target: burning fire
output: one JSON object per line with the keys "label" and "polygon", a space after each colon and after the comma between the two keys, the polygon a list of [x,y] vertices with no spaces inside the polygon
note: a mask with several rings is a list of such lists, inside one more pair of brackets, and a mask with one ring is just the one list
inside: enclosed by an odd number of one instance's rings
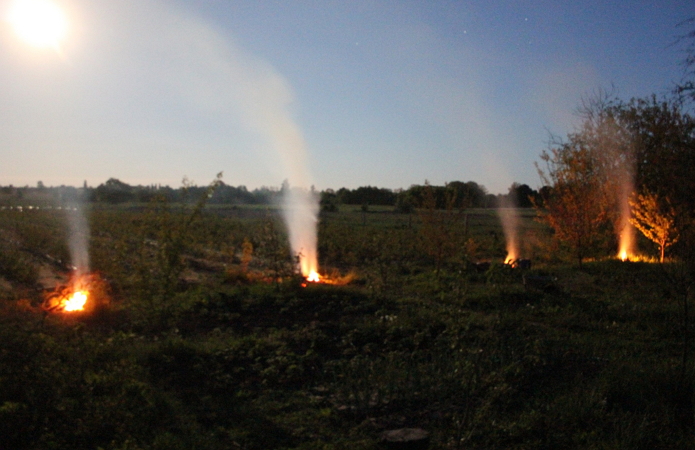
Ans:
{"label": "burning fire", "polygon": [[310,272],[306,278],[307,282],[312,282],[317,283],[321,281],[321,278],[319,274],[315,271],[310,271]]}
{"label": "burning fire", "polygon": [[313,270],[308,273],[308,275],[304,275],[305,280],[306,281],[302,283],[302,287],[307,287],[308,283],[325,283],[329,281],[325,279],[322,279],[320,275],[315,271]]}
{"label": "burning fire", "polygon": [[344,276],[340,275],[337,271],[333,271],[330,275],[325,274],[321,275],[316,271],[312,271],[309,275],[305,277],[305,282],[301,284],[303,287],[307,287],[309,283],[323,284],[336,285],[345,285],[350,283],[355,277],[355,273],[351,272]]}
{"label": "burning fire", "polygon": [[504,261],[507,264],[513,264],[519,257],[519,245],[518,240],[519,218],[514,199],[505,198],[501,207],[497,211],[501,221],[505,238],[506,244],[507,255]]}
{"label": "burning fire", "polygon": [[79,311],[83,310],[88,298],[88,291],[77,291],[72,294],[69,298],[61,300],[61,305],[64,311],[69,312],[75,311]]}
{"label": "burning fire", "polygon": [[57,287],[55,291],[48,295],[44,303],[44,309],[56,312],[76,312],[84,310],[90,295],[91,276],[87,275],[74,275],[71,279],[67,286],[61,287]]}

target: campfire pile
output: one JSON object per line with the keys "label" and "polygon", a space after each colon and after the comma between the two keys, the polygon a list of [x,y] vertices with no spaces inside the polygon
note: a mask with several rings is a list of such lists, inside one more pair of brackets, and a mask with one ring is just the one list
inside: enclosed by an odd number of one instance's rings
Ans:
{"label": "campfire pile", "polygon": [[83,311],[89,308],[90,302],[94,296],[94,292],[100,283],[98,277],[94,274],[79,274],[75,273],[71,277],[67,285],[58,286],[52,291],[46,294],[44,302],[42,306],[44,310],[51,312],[62,313],[70,313]]}

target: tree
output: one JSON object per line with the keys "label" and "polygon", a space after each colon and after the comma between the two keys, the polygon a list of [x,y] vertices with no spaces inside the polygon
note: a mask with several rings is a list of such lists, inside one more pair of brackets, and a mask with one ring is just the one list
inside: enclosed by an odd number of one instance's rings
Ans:
{"label": "tree", "polygon": [[657,194],[660,198],[668,198],[678,213],[695,210],[695,198],[692,194],[695,189],[695,179],[692,175],[692,169],[695,165],[695,119],[683,111],[681,105],[674,101],[660,100],[653,96],[646,99],[633,99],[629,103],[620,105],[618,113],[621,125],[631,133],[634,149],[636,184],[637,189]]}
{"label": "tree", "polygon": [[[628,198],[633,191],[652,193],[662,199],[668,199],[675,212],[675,227],[682,235],[693,226],[692,213],[695,209],[695,179],[692,175],[692,169],[695,165],[695,119],[683,112],[679,103],[668,100],[658,100],[655,96],[624,102],[602,91],[596,95],[583,101],[578,113],[584,121],[578,131],[569,135],[567,142],[555,142],[553,151],[541,155],[548,165],[547,174],[540,171],[541,177],[551,188],[552,195],[542,194],[552,200],[547,205],[552,224],[561,239],[569,242],[577,252],[580,238],[586,244],[587,233],[603,231],[603,224],[595,223],[596,227],[589,227],[588,223],[571,225],[571,220],[559,220],[558,215],[569,215],[571,210],[587,212],[594,209],[593,222],[605,221],[613,224],[614,232],[620,232],[628,222],[625,218],[625,211],[629,211]],[[593,191],[589,199],[579,197],[562,186],[571,172],[586,172],[582,175],[584,187],[590,176]],[[568,228],[583,228],[582,233],[577,229],[568,234]],[[561,204],[570,201],[575,205]]]}
{"label": "tree", "polygon": [[672,251],[683,261],[688,260],[695,252],[695,194],[695,178],[692,171],[695,166],[695,118],[684,111],[682,103],[670,99],[659,100],[653,96],[646,99],[635,99],[621,106],[620,117],[621,123],[632,133],[635,150],[636,172],[636,189],[640,192],[649,192],[661,199],[667,199],[674,211],[675,228],[680,236],[678,243],[674,245]]}
{"label": "tree", "polygon": [[675,226],[676,214],[668,199],[660,200],[656,194],[648,193],[646,194],[635,194],[630,200],[630,205],[632,209],[632,215],[630,222],[646,237],[658,245],[660,250],[660,262],[663,262],[666,248],[678,241],[679,235],[678,231]]}
{"label": "tree", "polygon": [[363,186],[354,190],[350,190],[346,188],[340,188],[336,194],[341,204],[345,204],[364,205],[362,204],[393,206],[396,201],[397,194],[388,189],[369,186]]}
{"label": "tree", "polygon": [[338,198],[336,194],[333,190],[329,189],[321,192],[320,197],[320,212],[338,212]]}
{"label": "tree", "polygon": [[110,178],[104,183],[98,186],[95,190],[95,200],[102,202],[113,203],[113,204],[131,201],[136,197],[133,191],[133,187],[115,178]]}
{"label": "tree", "polygon": [[402,214],[411,214],[415,209],[415,202],[410,192],[408,191],[403,191],[398,193],[395,206],[395,211]]}
{"label": "tree", "polygon": [[[636,162],[635,139],[634,134],[625,123],[624,116],[624,104],[610,92],[600,90],[592,96],[583,98],[578,112],[583,121],[581,132],[582,139],[595,155],[598,166],[597,175],[603,190],[606,212],[606,219],[612,224],[614,237],[626,236],[631,232],[629,219],[630,211],[628,200],[634,189]],[[628,252],[633,249],[622,248]]]}
{"label": "tree", "polygon": [[534,204],[539,202],[539,193],[531,188],[526,184],[521,184],[514,182],[510,187],[508,191],[508,197],[512,204],[520,208],[531,208]]}
{"label": "tree", "polygon": [[548,150],[542,152],[541,159],[546,163],[546,170],[537,167],[542,182],[553,187],[551,193],[544,201],[544,209],[538,210],[542,217],[553,229],[557,238],[569,245],[581,268],[583,261],[597,246],[608,221],[607,199],[600,174],[601,165],[594,150],[588,145],[581,134],[572,134],[568,142],[557,142]]}
{"label": "tree", "polygon": [[550,149],[541,153],[541,159],[546,163],[546,170],[536,167],[545,186],[539,195],[542,199],[543,209],[536,197],[533,202],[542,216],[555,231],[557,238],[569,245],[581,267],[584,258],[601,246],[614,231],[620,229],[620,210],[632,189],[631,179],[634,172],[634,153],[631,133],[621,122],[620,115],[622,103],[608,92],[600,91],[594,95],[583,99],[577,113],[583,120],[577,131],[569,134],[566,141],[555,138],[551,140]]}
{"label": "tree", "polygon": [[487,193],[485,187],[472,181],[467,182],[453,181],[446,185],[448,189],[453,189],[456,193],[457,198],[459,202],[459,206],[464,203],[469,207],[485,207],[485,197]]}

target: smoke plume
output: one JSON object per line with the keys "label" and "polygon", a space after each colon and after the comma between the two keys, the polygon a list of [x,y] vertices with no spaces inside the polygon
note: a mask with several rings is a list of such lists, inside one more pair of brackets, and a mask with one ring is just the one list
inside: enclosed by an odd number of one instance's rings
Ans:
{"label": "smoke plume", "polygon": [[[152,84],[157,90],[170,94],[198,120],[230,130],[230,141],[233,136],[234,125],[240,124],[262,141],[262,146],[271,151],[261,155],[266,164],[262,170],[276,174],[286,179],[292,188],[284,191],[283,215],[293,253],[299,256],[303,275],[308,275],[305,270],[316,270],[317,198],[309,191],[313,181],[309,170],[306,146],[303,135],[293,114],[294,94],[288,81],[267,62],[244,51],[234,42],[233,38],[186,10],[170,6],[169,2],[152,0],[147,2],[129,2],[134,20],[129,23],[128,35],[137,39],[129,43],[135,46],[131,51],[139,53],[143,43],[140,36],[147,36],[146,46],[151,53],[158,55],[158,62],[150,65],[151,58],[142,58],[141,64],[148,66],[146,72],[154,75]],[[245,152],[230,148],[231,161],[242,159]],[[157,17],[156,21],[137,21],[139,17]],[[253,166],[246,166],[245,171],[260,170]],[[264,153],[260,148],[255,152]]]}
{"label": "smoke plume", "polygon": [[89,238],[89,227],[84,206],[80,198],[76,197],[69,200],[64,208],[68,225],[68,244],[72,267],[78,276],[89,273],[89,250],[88,246]]}
{"label": "smoke plume", "polygon": [[618,252],[618,257],[624,261],[635,255],[636,231],[630,221],[631,213],[631,208],[629,204],[629,199],[634,189],[633,176],[629,166],[624,165],[619,167],[615,178],[619,181],[617,186],[618,218],[615,224],[615,231],[618,238],[619,247]]}
{"label": "smoke plume", "polygon": [[513,192],[510,192],[509,196],[503,197],[497,210],[499,216],[501,221],[505,237],[507,254],[505,258],[505,263],[510,263],[520,257],[519,252],[518,231],[519,223],[518,212],[516,206],[516,200],[513,195]]}
{"label": "smoke plume", "polygon": [[318,203],[315,193],[311,190],[296,188],[285,189],[283,197],[283,215],[288,231],[290,245],[294,254],[299,256],[300,269],[303,276],[308,277],[311,273],[318,273],[317,242],[317,225]]}

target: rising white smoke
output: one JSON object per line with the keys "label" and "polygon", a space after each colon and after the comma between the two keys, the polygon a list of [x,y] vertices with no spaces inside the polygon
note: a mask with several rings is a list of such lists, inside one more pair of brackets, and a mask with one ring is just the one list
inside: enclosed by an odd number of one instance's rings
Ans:
{"label": "rising white smoke", "polygon": [[635,255],[636,247],[636,231],[630,220],[632,212],[629,203],[629,199],[634,190],[632,179],[628,174],[622,180],[618,193],[619,211],[619,217],[616,224],[616,232],[619,242],[618,257],[624,261]]}
{"label": "rising white smoke", "polygon": [[519,259],[519,247],[518,234],[519,222],[518,211],[516,207],[516,199],[513,198],[512,193],[507,197],[502,197],[502,201],[497,210],[499,216],[501,221],[505,237],[507,254],[505,258],[505,263],[511,263],[515,260]]}
{"label": "rising white smoke", "polygon": [[[246,53],[233,42],[232,38],[189,12],[171,7],[169,3],[152,0],[147,2],[132,2],[133,14],[141,13],[156,18],[156,22],[139,20],[130,23],[136,36],[148,35],[147,47],[158,54],[158,61],[147,70],[157,75],[158,82],[163,83],[166,91],[171,91],[203,115],[203,120],[240,122],[259,136],[271,149],[271,155],[266,158],[270,170],[282,175],[292,188],[284,191],[283,216],[293,254],[299,255],[302,274],[306,276],[317,269],[317,224],[318,198],[309,190],[313,182],[308,166],[306,146],[301,130],[293,116],[294,95],[288,81],[269,64]],[[139,38],[136,43],[140,48],[143,44]]]}
{"label": "rising white smoke", "polygon": [[[57,161],[69,160],[90,142],[88,156],[94,165],[106,165],[114,153],[124,160],[140,158],[144,147],[151,164],[132,165],[127,177],[131,179],[164,175],[174,160],[186,171],[203,164],[212,174],[221,171],[249,180],[271,176],[280,181],[286,178],[293,188],[309,191],[313,181],[308,169],[306,145],[293,111],[294,95],[288,81],[267,62],[244,51],[230,33],[198,15],[188,3],[163,0],[73,0],[69,3],[72,33],[60,62],[54,62],[55,74],[41,78],[36,74],[30,77],[16,68],[8,75],[26,96],[16,105],[24,114],[12,114],[12,121],[31,116],[31,128],[36,120],[47,133],[22,134],[21,145],[41,150]],[[316,197],[293,190],[284,203],[284,215],[293,252],[303,254],[302,266],[315,267],[315,262],[307,263],[304,258],[316,258]],[[71,237],[70,247],[74,266],[88,271],[87,224],[79,205],[72,205],[68,215]],[[191,132],[190,123],[210,133]],[[200,176],[205,172],[199,173],[184,173],[180,175]],[[7,73],[3,70],[0,74],[1,81]],[[88,177],[70,172],[74,177]]]}
{"label": "rising white smoke", "polygon": [[318,272],[317,243],[317,226],[318,202],[316,194],[311,190],[299,188],[290,188],[283,191],[283,216],[288,229],[289,242],[294,254],[299,256],[300,269],[303,276],[307,277]]}
{"label": "rising white smoke", "polygon": [[89,227],[84,206],[82,199],[77,196],[68,200],[64,209],[68,225],[68,244],[71,261],[75,273],[78,277],[89,273],[89,266],[90,262],[89,255]]}

